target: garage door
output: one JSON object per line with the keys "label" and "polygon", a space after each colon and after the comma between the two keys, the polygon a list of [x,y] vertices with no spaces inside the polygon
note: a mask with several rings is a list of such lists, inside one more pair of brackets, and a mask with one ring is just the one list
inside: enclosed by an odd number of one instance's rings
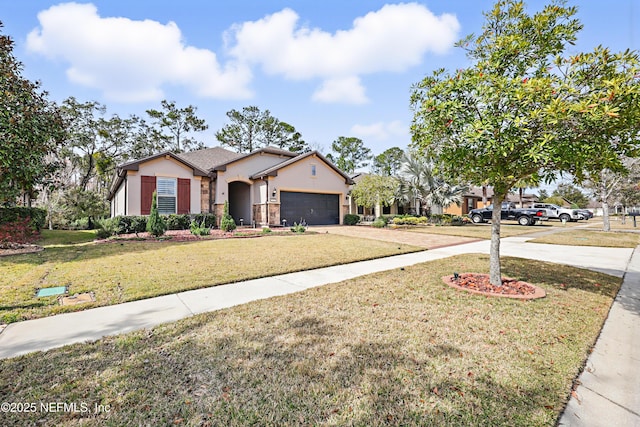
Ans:
{"label": "garage door", "polygon": [[320,225],[339,224],[340,215],[339,202],[339,195],[295,192],[287,192],[281,191],[280,196],[281,205],[280,212],[280,220],[286,219],[288,224],[298,223],[303,219],[309,225]]}

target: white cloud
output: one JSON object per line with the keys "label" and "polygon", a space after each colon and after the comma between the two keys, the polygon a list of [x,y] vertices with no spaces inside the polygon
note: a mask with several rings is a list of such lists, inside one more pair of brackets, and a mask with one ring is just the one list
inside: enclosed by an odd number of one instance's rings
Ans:
{"label": "white cloud", "polygon": [[317,28],[309,28],[300,24],[297,12],[287,8],[258,20],[233,25],[225,34],[227,61],[222,64],[215,52],[185,44],[181,31],[174,22],[162,23],[150,20],[134,20],[122,17],[101,17],[93,4],[62,3],[38,13],[40,25],[28,35],[27,46],[29,50],[68,65],[67,78],[74,83],[102,91],[108,99],[135,102],[161,99],[164,88],[170,86],[186,87],[196,95],[216,98],[241,99],[253,96],[249,86],[253,78],[251,67],[259,67],[268,74],[295,80],[320,80],[321,84],[312,97],[319,102],[363,104],[368,101],[365,88],[360,79],[362,75],[383,72],[401,72],[421,63],[426,52],[443,53],[453,45],[460,27],[455,16],[448,14],[436,16],[424,6],[416,3],[387,5],[354,20],[351,28],[331,33]]}
{"label": "white cloud", "polygon": [[162,99],[164,85],[186,86],[194,93],[200,96],[222,98],[246,98],[252,95],[247,86],[251,79],[251,70],[246,66],[234,63],[219,64],[215,53],[208,50],[187,46],[183,43],[180,29],[172,22],[165,24],[150,20],[136,21],[125,18],[103,18],[98,15],[97,8],[91,4],[64,3],[38,13],[40,28],[34,29],[27,37],[27,49],[55,60],[60,59],[68,63],[67,76],[71,82],[103,91],[108,99],[126,102],[146,101]]}
{"label": "white cloud", "polygon": [[399,139],[406,138],[409,132],[408,128],[399,121],[394,121],[390,122],[378,122],[367,125],[355,124],[351,129],[351,133],[359,137],[368,138],[379,141],[386,141],[392,139]]}
{"label": "white cloud", "polygon": [[365,94],[365,89],[362,85],[358,77],[345,77],[347,78],[326,79],[321,86],[316,91],[311,98],[315,101],[329,103],[363,104],[369,102]]}
{"label": "white cloud", "polygon": [[[455,16],[448,14],[436,16],[424,6],[416,3],[385,5],[379,10],[354,19],[352,28],[329,33],[317,28],[310,28],[299,25],[299,17],[296,12],[288,8],[255,21],[235,25],[227,34],[229,53],[243,62],[261,66],[266,73],[296,80],[304,80],[318,78],[326,80],[320,89],[313,98],[330,102],[344,101],[345,97],[341,95],[347,80],[354,81],[354,76],[382,72],[401,72],[420,63],[427,52],[443,53],[449,49],[457,39],[460,26]],[[330,94],[331,88],[335,88],[338,93]],[[361,99],[365,96],[363,87]]]}

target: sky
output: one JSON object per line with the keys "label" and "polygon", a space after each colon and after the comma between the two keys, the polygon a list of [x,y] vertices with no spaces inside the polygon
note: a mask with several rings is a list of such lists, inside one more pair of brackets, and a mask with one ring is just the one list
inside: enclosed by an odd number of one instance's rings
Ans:
{"label": "sky", "polygon": [[[313,148],[328,154],[333,141],[342,136],[359,137],[375,155],[395,146],[405,149],[412,142],[409,130],[412,118],[409,101],[412,86],[440,67],[451,71],[471,65],[460,48],[453,47],[455,42],[472,33],[481,33],[484,12],[492,8],[493,0],[435,0],[401,3],[373,0],[307,1],[244,0],[224,1],[192,0],[173,1],[103,0],[69,2],[45,0],[0,0],[0,20],[4,26],[0,31],[15,40],[14,54],[24,66],[23,77],[39,81],[53,101],[60,102],[73,95],[80,102],[97,101],[106,106],[109,114],[146,116],[146,109],[159,109],[162,99],[173,101],[180,107],[195,106],[199,117],[205,119],[210,128],[196,137],[208,146],[219,145],[214,134],[229,122],[225,112],[253,105],[294,126]],[[566,53],[575,54],[602,45],[616,51],[640,48],[640,0],[573,0],[584,28],[578,35],[578,42]],[[539,11],[548,1],[527,1],[529,12]]]}

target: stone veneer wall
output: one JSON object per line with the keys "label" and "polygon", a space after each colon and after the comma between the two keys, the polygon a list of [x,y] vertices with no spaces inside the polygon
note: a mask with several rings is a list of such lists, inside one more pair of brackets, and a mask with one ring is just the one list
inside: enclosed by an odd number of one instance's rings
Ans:
{"label": "stone veneer wall", "polygon": [[278,203],[269,203],[268,208],[269,206],[269,225],[281,225],[280,222],[280,204]]}
{"label": "stone veneer wall", "polygon": [[209,203],[210,199],[209,194],[209,186],[210,178],[206,177],[202,177],[200,181],[200,185],[201,191],[200,190],[201,208],[201,213],[209,213],[210,208]]}
{"label": "stone veneer wall", "polygon": [[216,226],[219,227],[220,225],[221,220],[223,216],[224,208],[224,204],[215,204],[213,207],[213,213],[215,214]]}

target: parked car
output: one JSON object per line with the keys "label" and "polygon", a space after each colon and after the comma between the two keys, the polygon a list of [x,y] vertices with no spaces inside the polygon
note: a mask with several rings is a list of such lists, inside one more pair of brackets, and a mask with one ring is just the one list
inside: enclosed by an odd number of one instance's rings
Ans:
{"label": "parked car", "polygon": [[[515,220],[522,226],[533,225],[543,220],[547,219],[545,209],[520,208],[516,208],[515,203],[509,202],[503,202],[501,208],[501,220]],[[482,223],[492,219],[493,205],[490,205],[485,208],[474,209],[469,212],[468,215],[474,223]]]}
{"label": "parked car", "polygon": [[571,221],[574,222],[583,218],[578,214],[578,210],[574,209],[564,208],[554,204],[544,203],[533,203],[532,208],[541,209],[545,209],[547,213],[549,220],[554,219],[567,222]]}
{"label": "parked car", "polygon": [[581,217],[580,219],[588,220],[592,218],[593,218],[594,215],[593,212],[587,209],[577,209],[579,217],[580,215]]}

